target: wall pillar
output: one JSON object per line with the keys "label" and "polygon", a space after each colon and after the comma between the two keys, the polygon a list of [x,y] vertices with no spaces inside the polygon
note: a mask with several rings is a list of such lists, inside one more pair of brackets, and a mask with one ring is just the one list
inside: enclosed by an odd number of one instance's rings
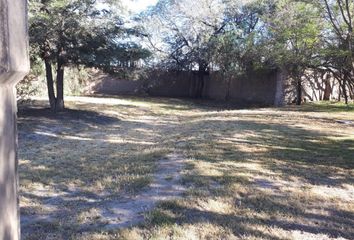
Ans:
{"label": "wall pillar", "polygon": [[27,0],[0,0],[0,240],[16,240],[20,239],[19,213],[17,187],[18,182],[17,165],[17,143],[16,116],[17,112],[15,86],[27,73],[29,69],[28,48],[27,23]]}
{"label": "wall pillar", "polygon": [[286,103],[286,85],[287,75],[288,77],[286,70],[280,68],[280,69],[277,70],[276,77],[276,89],[274,99],[274,106],[277,107],[281,107],[285,105]]}

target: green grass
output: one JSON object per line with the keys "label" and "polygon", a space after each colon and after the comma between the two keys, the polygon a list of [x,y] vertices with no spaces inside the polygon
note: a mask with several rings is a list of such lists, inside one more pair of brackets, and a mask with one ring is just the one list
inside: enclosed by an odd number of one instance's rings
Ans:
{"label": "green grass", "polygon": [[48,232],[43,225],[34,233],[37,239],[45,239],[51,234],[56,236],[52,239],[254,239],[335,239],[341,237],[351,239],[354,233],[354,125],[338,123],[338,120],[354,120],[353,105],[327,103],[309,104],[299,107],[292,106],[279,109],[268,108],[244,110],[185,100],[151,98],[102,98],[73,99],[66,104],[73,111],[58,118],[42,111],[35,112],[27,110],[21,113],[19,119],[20,142],[21,212],[46,213],[52,211],[42,199],[36,197],[39,189],[45,189],[50,195],[62,189],[80,189],[82,197],[93,195],[114,197],[141,192],[151,182],[158,160],[170,153],[177,152],[187,159],[181,181],[187,189],[182,198],[162,203],[146,215],[145,223],[134,227],[106,232],[99,228],[80,230],[80,225],[86,221],[99,221],[99,213],[96,208],[80,209],[80,204],[66,207],[72,212],[64,221],[60,221]]}
{"label": "green grass", "polygon": [[300,107],[300,110],[303,111],[314,111],[331,112],[335,112],[333,113],[340,112],[354,112],[354,103],[345,104],[344,102],[338,102],[324,101],[320,101],[322,102],[307,103]]}

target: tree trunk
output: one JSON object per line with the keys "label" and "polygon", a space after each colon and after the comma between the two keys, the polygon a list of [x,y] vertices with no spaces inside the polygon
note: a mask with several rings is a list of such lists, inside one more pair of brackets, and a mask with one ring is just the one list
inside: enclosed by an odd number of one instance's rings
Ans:
{"label": "tree trunk", "polygon": [[198,76],[197,80],[196,87],[195,97],[198,98],[202,98],[203,96],[203,92],[205,83],[204,82],[205,78],[204,78],[206,74],[205,68],[202,64],[201,66],[200,64],[198,72]]}
{"label": "tree trunk", "polygon": [[301,105],[302,101],[302,84],[301,77],[298,77],[297,79],[296,94],[296,105]]}
{"label": "tree trunk", "polygon": [[57,79],[56,84],[57,92],[57,96],[55,108],[56,112],[59,112],[64,110],[64,66],[61,60],[59,58],[58,60]]}
{"label": "tree trunk", "polygon": [[325,87],[323,97],[322,99],[325,101],[329,101],[333,91],[330,80],[330,76],[329,74],[325,77],[324,84],[325,82]]}
{"label": "tree trunk", "polygon": [[354,97],[354,83],[353,82],[349,82],[351,83],[348,83],[349,93],[350,99],[352,99],[353,101]]}
{"label": "tree trunk", "polygon": [[342,92],[341,88],[342,90],[341,86],[341,82],[342,81],[338,80],[339,84],[338,93],[338,99],[337,99],[339,103],[341,100],[341,96]]}
{"label": "tree trunk", "polygon": [[231,100],[230,99],[230,91],[232,78],[233,77],[229,76],[227,78],[227,89],[225,99],[227,101]]}
{"label": "tree trunk", "polygon": [[342,90],[346,106],[348,103],[348,95],[346,87],[346,83],[347,83],[346,77],[344,77],[342,84]]}
{"label": "tree trunk", "polygon": [[54,89],[53,75],[52,70],[52,66],[48,59],[45,59],[46,77],[47,82],[48,96],[51,110],[54,111],[55,111],[56,105],[56,101]]}

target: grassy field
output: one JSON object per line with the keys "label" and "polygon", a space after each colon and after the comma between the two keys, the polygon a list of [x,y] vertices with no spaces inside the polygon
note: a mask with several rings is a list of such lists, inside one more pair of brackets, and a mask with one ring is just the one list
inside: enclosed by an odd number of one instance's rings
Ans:
{"label": "grassy field", "polygon": [[[251,239],[354,239],[354,107],[337,104],[310,104],[300,107],[249,109],[237,109],[209,102],[194,102],[186,100],[147,98],[121,98],[96,97],[92,98],[70,98],[66,103],[68,111],[55,115],[44,109],[44,102],[38,101],[19,111],[19,144],[22,235],[24,239]],[[103,211],[106,199],[118,199],[124,196],[133,196],[144,192],[153,181],[159,161],[171,154],[177,154],[185,159],[179,183],[187,190],[174,200],[162,201],[154,209],[144,213],[144,221],[137,225],[118,229],[104,227],[106,223]]]}

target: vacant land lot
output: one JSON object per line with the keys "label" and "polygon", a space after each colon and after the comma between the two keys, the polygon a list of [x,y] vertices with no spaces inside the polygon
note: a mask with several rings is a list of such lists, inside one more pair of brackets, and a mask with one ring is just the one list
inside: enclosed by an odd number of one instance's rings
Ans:
{"label": "vacant land lot", "polygon": [[234,109],[215,104],[168,99],[154,99],[97,97],[93,98],[72,98],[67,101],[68,111],[55,115],[43,109],[45,102],[37,101],[29,108],[22,109],[19,114],[19,144],[22,235],[24,239],[244,239],[354,239],[354,110],[340,105],[307,105],[299,108],[291,107],[280,109]]}

